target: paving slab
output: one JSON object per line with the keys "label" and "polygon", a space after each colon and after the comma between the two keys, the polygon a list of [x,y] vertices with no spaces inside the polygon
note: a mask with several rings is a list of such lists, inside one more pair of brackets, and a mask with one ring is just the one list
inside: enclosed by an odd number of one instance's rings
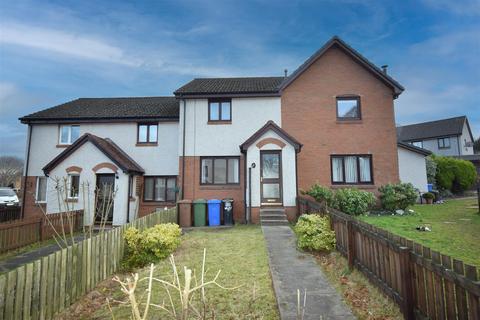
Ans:
{"label": "paving slab", "polygon": [[328,281],[326,277],[316,262],[314,257],[309,254],[297,250],[296,243],[296,238],[292,230],[289,226],[262,226],[263,233],[265,238],[268,252],[270,269],[280,314],[281,320],[302,319],[297,317],[297,290],[300,290],[301,300],[303,305],[303,296],[306,289],[307,296],[303,319],[307,320],[310,319],[322,320],[333,319],[355,319],[352,313],[342,299],[340,295]]}

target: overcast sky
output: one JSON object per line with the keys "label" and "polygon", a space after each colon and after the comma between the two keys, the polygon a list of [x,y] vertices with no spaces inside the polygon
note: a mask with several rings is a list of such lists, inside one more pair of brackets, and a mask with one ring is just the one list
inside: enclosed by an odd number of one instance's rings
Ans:
{"label": "overcast sky", "polygon": [[480,110],[478,93],[480,89],[480,0],[367,1],[363,0],[301,1],[143,1],[24,1],[0,0],[0,155],[10,154],[24,157],[26,127],[18,122],[20,116],[81,97],[148,96],[171,95],[174,90],[195,77],[260,76],[279,76],[286,67],[291,72],[333,35],[338,35],[378,66],[388,64],[390,74],[407,89],[395,102],[397,124],[405,124],[467,114],[475,136],[480,135]]}

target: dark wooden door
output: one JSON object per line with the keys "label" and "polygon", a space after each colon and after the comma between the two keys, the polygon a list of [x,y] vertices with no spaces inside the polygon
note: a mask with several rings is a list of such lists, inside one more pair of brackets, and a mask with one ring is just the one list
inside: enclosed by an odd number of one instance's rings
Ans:
{"label": "dark wooden door", "polygon": [[96,174],[96,203],[95,222],[98,223],[104,222],[107,223],[112,223],[113,219],[114,194],[115,192],[115,174]]}
{"label": "dark wooden door", "polygon": [[282,174],[281,151],[274,150],[276,151],[260,151],[260,164],[261,198],[261,202],[263,205],[267,204],[278,205],[282,205]]}

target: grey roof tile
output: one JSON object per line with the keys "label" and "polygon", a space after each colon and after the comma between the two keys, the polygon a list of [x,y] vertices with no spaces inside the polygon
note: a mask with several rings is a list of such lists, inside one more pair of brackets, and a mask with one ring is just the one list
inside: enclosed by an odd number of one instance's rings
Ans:
{"label": "grey roof tile", "polygon": [[90,120],[113,119],[138,119],[159,118],[178,119],[179,115],[179,101],[174,97],[130,97],[126,98],[81,98],[49,108],[20,118],[22,122],[53,120]]}
{"label": "grey roof tile", "polygon": [[399,141],[411,141],[446,136],[453,136],[462,134],[463,126],[466,120],[466,116],[461,116],[452,118],[420,123],[409,125],[401,126],[397,127],[397,137]]}
{"label": "grey roof tile", "polygon": [[279,86],[286,77],[246,77],[242,78],[198,78],[191,81],[174,92],[175,96],[190,95],[222,94],[278,94]]}

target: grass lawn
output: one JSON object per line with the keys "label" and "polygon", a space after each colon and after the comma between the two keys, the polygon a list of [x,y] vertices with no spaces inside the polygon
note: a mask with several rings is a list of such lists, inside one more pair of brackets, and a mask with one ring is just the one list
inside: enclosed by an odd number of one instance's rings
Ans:
{"label": "grass lawn", "polygon": [[[452,257],[471,265],[480,266],[480,218],[478,211],[476,198],[448,200],[444,204],[428,205],[416,205],[412,207],[416,214],[405,216],[362,216],[360,219],[389,231],[417,242],[441,253]],[[420,225],[425,225],[431,228],[432,232],[421,232],[414,229]]]}
{"label": "grass lawn", "polygon": [[[203,248],[207,250],[206,268],[208,269],[206,280],[211,280],[218,270],[222,270],[218,282],[225,287],[242,287],[232,290],[225,290],[212,286],[206,288],[206,294],[208,301],[209,314],[215,313],[215,318],[222,319],[278,319],[279,315],[269,270],[267,253],[260,226],[237,226],[230,229],[198,231],[191,231],[182,236],[181,244],[174,254],[178,270],[182,270],[180,278],[183,282],[183,266],[187,266],[199,274],[203,255]],[[110,280],[96,288],[95,292],[88,295],[61,315],[60,319],[112,318],[105,303],[107,297],[122,301],[127,301],[120,291],[119,285]],[[170,281],[171,277],[171,268],[168,258],[156,265],[155,276]],[[152,303],[162,304],[162,301],[168,302],[168,297],[163,288],[160,284],[155,284],[153,290]],[[118,303],[113,303],[112,308],[116,319],[124,319],[130,317],[130,309]],[[153,307],[149,313],[151,319],[168,319],[164,313]],[[142,281],[137,289],[138,298],[144,293],[147,283]],[[149,269],[138,270],[140,278],[147,276]],[[127,275],[120,275],[121,280]]]}

